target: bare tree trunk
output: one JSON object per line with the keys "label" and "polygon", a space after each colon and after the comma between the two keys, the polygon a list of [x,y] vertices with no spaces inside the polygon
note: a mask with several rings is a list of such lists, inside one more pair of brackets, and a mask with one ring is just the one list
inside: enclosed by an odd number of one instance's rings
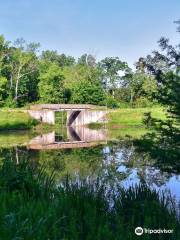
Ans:
{"label": "bare tree trunk", "polygon": [[13,77],[11,72],[10,81],[10,91],[12,89],[13,85]]}
{"label": "bare tree trunk", "polygon": [[15,92],[15,99],[14,97],[15,101],[16,101],[18,97],[18,89],[19,83],[19,79],[18,77],[16,81]]}
{"label": "bare tree trunk", "polygon": [[19,85],[20,77],[21,66],[20,65],[18,71],[17,76],[15,88],[15,98],[14,98],[16,102],[18,98],[18,89]]}

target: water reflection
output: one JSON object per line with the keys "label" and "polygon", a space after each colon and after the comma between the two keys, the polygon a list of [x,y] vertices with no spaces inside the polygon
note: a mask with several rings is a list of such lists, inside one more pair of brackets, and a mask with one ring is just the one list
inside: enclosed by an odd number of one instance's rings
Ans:
{"label": "water reflection", "polygon": [[76,148],[91,147],[96,145],[100,143],[106,143],[107,139],[107,130],[105,129],[101,129],[97,130],[93,129],[90,129],[86,127],[75,127],[77,128],[70,127],[65,128],[66,132],[64,135],[64,131],[59,132],[55,131],[45,134],[43,134],[34,138],[29,142],[28,147],[31,149],[41,150],[44,149],[63,149],[70,148],[68,149]]}
{"label": "water reflection", "polygon": [[[18,164],[20,161],[27,160],[37,167],[45,165],[47,173],[51,174],[54,170],[56,174],[56,181],[58,182],[64,179],[68,175],[73,180],[84,179],[96,179],[97,177],[109,185],[115,185],[120,183],[127,188],[132,185],[141,183],[145,183],[152,188],[169,191],[174,195],[177,200],[180,200],[180,174],[172,171],[164,171],[164,163],[157,165],[157,161],[150,158],[148,154],[137,152],[133,142],[129,139],[106,142],[108,134],[107,129],[95,130],[84,128],[68,128],[58,132],[54,131],[46,134],[41,135],[31,139],[26,147],[18,147],[20,146],[6,148],[6,147],[0,149],[0,164],[10,159]],[[167,168],[170,169],[171,165]]]}

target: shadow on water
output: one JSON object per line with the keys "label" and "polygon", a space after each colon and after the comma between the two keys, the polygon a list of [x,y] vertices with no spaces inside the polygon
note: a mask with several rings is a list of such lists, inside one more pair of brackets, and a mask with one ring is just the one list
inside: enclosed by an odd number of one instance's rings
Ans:
{"label": "shadow on water", "polygon": [[163,133],[149,133],[144,135],[143,138],[139,139],[135,141],[134,142],[136,146],[136,151],[144,155],[147,154],[153,159],[155,159],[155,164],[153,164],[164,171],[177,174],[180,174],[180,132],[176,133],[170,132],[166,129],[166,132],[162,134]]}

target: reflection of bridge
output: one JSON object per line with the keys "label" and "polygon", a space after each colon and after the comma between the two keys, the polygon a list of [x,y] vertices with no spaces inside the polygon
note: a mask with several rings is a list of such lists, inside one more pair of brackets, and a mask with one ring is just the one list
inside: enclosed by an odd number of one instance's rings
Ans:
{"label": "reflection of bridge", "polygon": [[95,146],[101,143],[106,143],[107,135],[107,129],[93,130],[85,127],[77,128],[68,127],[67,130],[67,139],[65,140],[63,139],[59,141],[55,132],[56,131],[54,131],[50,133],[41,135],[34,138],[29,142],[28,147],[31,149],[38,150],[47,149],[45,150],[52,149],[63,149],[78,148],[82,148]]}
{"label": "reflection of bridge", "polygon": [[67,113],[67,118],[66,125],[69,126],[80,126],[88,124],[92,122],[106,121],[105,120],[105,116],[107,112],[102,110],[97,110],[97,106],[85,104],[41,104],[37,105],[32,105],[28,111],[31,117],[46,123],[53,124],[55,124],[55,112],[66,111]]}

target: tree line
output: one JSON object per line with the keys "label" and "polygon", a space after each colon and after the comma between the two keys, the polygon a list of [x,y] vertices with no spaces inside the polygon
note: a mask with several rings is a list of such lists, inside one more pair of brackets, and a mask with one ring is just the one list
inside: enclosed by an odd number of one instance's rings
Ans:
{"label": "tree line", "polygon": [[147,106],[152,105],[152,100],[149,100],[149,97],[152,93],[157,91],[157,81],[150,72],[145,71],[145,66],[141,63],[141,59],[137,62],[135,72],[130,68],[126,62],[120,60],[119,57],[107,57],[98,62],[92,54],[84,54],[78,59],[64,54],[60,54],[56,51],[47,50],[40,52],[40,43],[28,43],[23,39],[17,39],[14,43],[7,41],[1,34],[0,39],[0,107],[19,107],[24,106],[30,103],[40,102],[45,103],[84,103],[102,105],[107,105],[108,107],[129,106]]}

